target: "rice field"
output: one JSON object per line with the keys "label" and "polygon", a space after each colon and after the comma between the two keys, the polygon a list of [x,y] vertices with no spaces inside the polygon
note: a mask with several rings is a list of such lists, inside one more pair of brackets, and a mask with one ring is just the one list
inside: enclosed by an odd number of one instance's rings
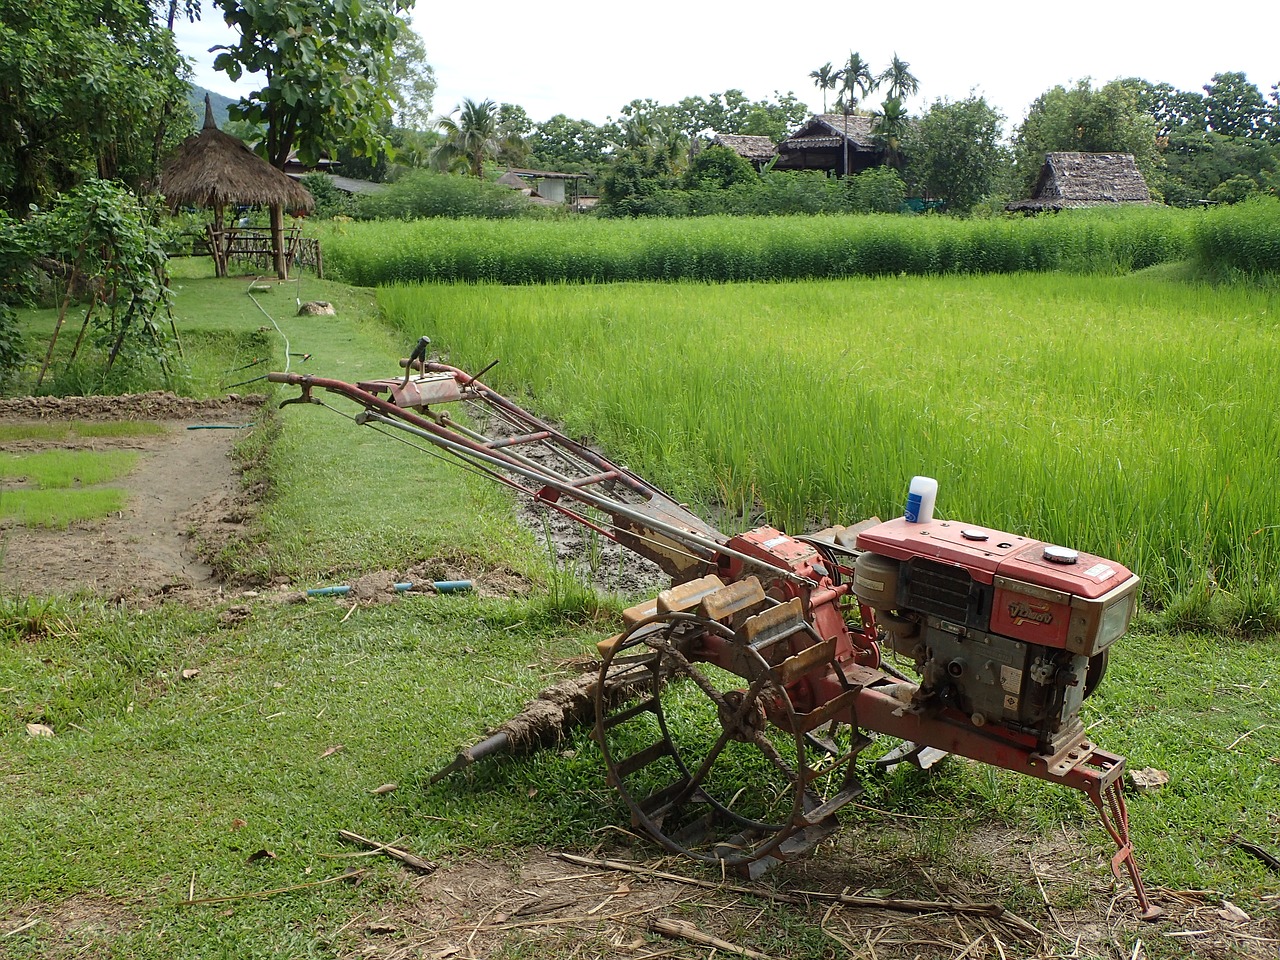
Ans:
{"label": "rice field", "polygon": [[789,283],[503,286],[403,285],[380,290],[381,309],[408,341],[424,333],[456,364],[474,369],[501,358],[485,381],[595,440],[632,467],[685,499],[727,510],[727,532],[767,519],[789,530],[898,514],[912,474],[939,479],[938,514],[1059,542],[1121,560],[1145,578],[1147,601],[1195,619],[1213,606],[1245,631],[1276,626],[1280,541],[1274,491],[1280,436],[1272,381],[1280,363],[1280,294],[1245,286],[1213,287],[1142,277],[1017,274],[1007,276],[857,279]]}
{"label": "rice field", "polygon": [[[1154,207],[1107,210],[1067,211],[1055,216],[964,220],[921,216],[718,217],[616,221],[583,217],[558,220],[422,220],[332,224],[321,232],[327,272],[349,283],[369,286],[399,282],[492,282],[508,284],[672,280],[721,282],[861,276],[975,274],[1046,271],[1123,273],[1190,257],[1196,227],[1206,219],[1203,211]],[[1259,227],[1280,236],[1280,215],[1266,213]]]}

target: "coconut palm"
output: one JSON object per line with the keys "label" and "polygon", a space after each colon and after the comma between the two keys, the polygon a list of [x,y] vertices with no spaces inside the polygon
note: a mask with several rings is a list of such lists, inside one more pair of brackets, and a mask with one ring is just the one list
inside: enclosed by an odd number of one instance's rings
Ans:
{"label": "coconut palm", "polygon": [[490,100],[478,102],[465,98],[460,107],[437,119],[436,126],[444,135],[444,139],[431,153],[432,164],[443,172],[462,168],[476,178],[483,177],[483,164],[486,159],[496,156],[499,150],[499,138],[497,122],[497,106]]}
{"label": "coconut palm", "polygon": [[823,113],[827,113],[827,90],[835,90],[840,80],[840,71],[834,70],[831,62],[828,62],[819,68],[810,72],[809,76],[814,80],[815,86],[822,90],[823,100]]}
{"label": "coconut palm", "polygon": [[902,100],[918,92],[919,86],[919,81],[909,70],[910,64],[902,60],[895,52],[891,64],[877,79],[877,83],[887,83],[887,95],[889,99]]}

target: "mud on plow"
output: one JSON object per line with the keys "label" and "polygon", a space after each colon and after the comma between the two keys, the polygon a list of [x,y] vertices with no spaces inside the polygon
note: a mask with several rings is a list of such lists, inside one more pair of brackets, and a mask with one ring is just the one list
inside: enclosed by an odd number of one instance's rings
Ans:
{"label": "mud on plow", "polygon": [[[1144,920],[1161,916],[1142,885],[1130,835],[1122,781],[1126,760],[1090,741],[1078,714],[1104,675],[1109,648],[1125,633],[1136,605],[1139,578],[1114,561],[972,524],[919,516],[838,526],[797,537],[765,525],[733,536],[720,532],[652,484],[562,433],[459,369],[429,360],[423,337],[399,376],[353,383],[294,373],[272,373],[269,380],[301,388],[287,403],[320,402],[317,391],[343,396],[362,407],[355,420],[447,457],[563,514],[660,566],[673,586],[624,612],[624,631],[599,644],[600,669],[586,681],[553,686],[533,704],[543,726],[592,721],[609,779],[630,809],[633,825],[670,851],[755,876],[772,864],[802,856],[838,828],[837,812],[860,796],[859,755],[878,733],[902,743],[875,763],[928,765],[949,753],[1078,790],[1089,799],[1116,845],[1111,867],[1118,879],[1129,878]],[[463,752],[433,782],[491,753],[522,745],[538,732],[526,717]],[[900,671],[882,655],[887,649],[913,676]]]}

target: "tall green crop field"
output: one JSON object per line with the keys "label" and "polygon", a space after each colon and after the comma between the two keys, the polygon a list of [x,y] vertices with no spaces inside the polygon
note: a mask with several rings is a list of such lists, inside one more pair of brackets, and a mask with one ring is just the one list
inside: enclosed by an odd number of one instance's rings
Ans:
{"label": "tall green crop field", "polygon": [[761,515],[789,530],[899,513],[910,476],[924,473],[940,480],[938,514],[1070,545],[1125,562],[1146,579],[1148,600],[1194,610],[1226,599],[1245,628],[1274,626],[1280,558],[1280,521],[1274,505],[1280,435],[1273,379],[1280,366],[1280,296],[1244,287],[1217,288],[1138,278],[1025,274],[978,278],[902,278],[763,284],[630,284],[521,287],[438,285],[392,287],[379,293],[384,313],[410,339],[426,333],[456,364],[474,369],[500,358],[486,383],[525,398],[537,411],[566,423],[681,497],[730,510],[725,529],[753,524]]}
{"label": "tall green crop field", "polygon": [[1055,270],[1120,273],[1189,257],[1192,234],[1203,212],[1152,207],[1068,211],[1054,216],[968,220],[905,216],[719,217],[614,221],[582,217],[554,221],[446,219],[335,224],[322,235],[326,268],[335,277],[361,286],[413,281],[527,283],[689,280],[720,282],[860,276],[978,274]]}

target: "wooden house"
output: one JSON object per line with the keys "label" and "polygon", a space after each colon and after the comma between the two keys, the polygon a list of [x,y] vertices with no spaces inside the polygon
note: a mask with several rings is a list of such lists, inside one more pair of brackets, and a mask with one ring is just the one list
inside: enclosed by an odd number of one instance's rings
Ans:
{"label": "wooden house", "polygon": [[856,174],[884,162],[884,149],[877,143],[872,131],[873,118],[862,114],[822,114],[813,116],[792,135],[777,146],[778,160],[774,169],[785,170],[823,170],[837,175]]}
{"label": "wooden house", "polygon": [[1031,213],[1083,207],[1123,204],[1151,204],[1151,198],[1146,182],[1131,154],[1116,153],[1048,152],[1030,199],[1008,203],[1007,210]]}

